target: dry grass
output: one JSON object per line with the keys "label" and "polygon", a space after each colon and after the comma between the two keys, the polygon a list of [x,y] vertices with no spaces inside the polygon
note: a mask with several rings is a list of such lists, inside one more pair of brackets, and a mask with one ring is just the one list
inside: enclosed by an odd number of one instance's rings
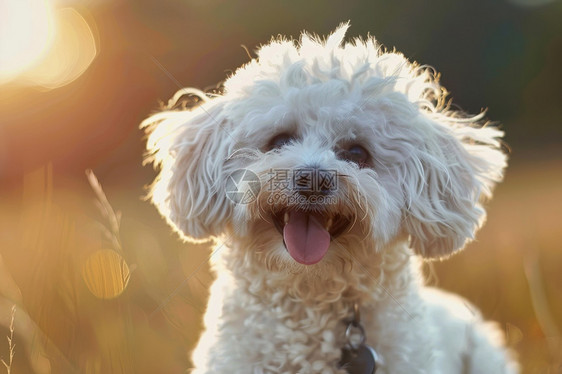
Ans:
{"label": "dry grass", "polygon": [[15,353],[14,332],[14,326],[16,307],[14,304],[11,309],[11,315],[9,329],[9,334],[7,337],[9,352],[9,357],[7,362],[3,359],[1,359],[2,364],[4,365],[8,374],[10,374]]}
{"label": "dry grass", "polygon": [[[11,346],[2,356],[8,372],[25,373],[41,372],[33,362],[33,349],[26,349],[14,357],[15,342],[20,338],[45,349],[51,365],[49,372],[58,373],[182,373],[189,367],[189,352],[199,335],[208,287],[212,279],[205,262],[209,254],[207,247],[181,244],[151,206],[141,200],[142,186],[133,191],[116,185],[106,187],[107,197],[91,173],[89,177],[94,193],[85,179],[55,180],[49,166],[27,175],[22,187],[7,192],[0,202],[1,254],[6,265],[2,272],[9,273],[23,296],[17,316],[27,316],[38,330],[19,328],[17,323],[3,323]],[[485,315],[505,326],[509,343],[519,354],[525,373],[560,373],[562,369],[560,330],[562,323],[562,290],[559,273],[562,260],[560,224],[562,220],[562,162],[552,162],[512,168],[489,207],[489,221],[468,250],[446,262],[434,264],[435,283],[465,296],[482,308]],[[96,257],[101,251],[108,251],[117,255]],[[123,214],[116,213],[111,206],[118,208]],[[0,287],[0,296],[7,297]],[[195,276],[186,281],[199,268]]]}

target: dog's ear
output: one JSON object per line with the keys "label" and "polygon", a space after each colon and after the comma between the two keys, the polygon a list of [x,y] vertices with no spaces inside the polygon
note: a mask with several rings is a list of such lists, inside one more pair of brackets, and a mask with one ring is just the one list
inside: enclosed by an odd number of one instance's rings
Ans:
{"label": "dog's ear", "polygon": [[502,179],[507,157],[501,150],[499,138],[504,134],[492,126],[482,126],[478,124],[481,116],[477,116],[472,119],[458,119],[454,115],[438,114],[431,115],[420,115],[419,129],[424,132],[424,141],[419,147],[406,168],[408,175],[403,183],[406,201],[404,219],[405,229],[410,236],[412,248],[418,253],[427,258],[438,258],[443,257],[463,248],[467,242],[473,238],[476,231],[482,224],[485,218],[485,212],[481,204],[485,198],[490,198],[494,185]]}
{"label": "dog's ear", "polygon": [[156,168],[160,168],[160,172],[152,186],[149,196],[160,212],[167,220],[186,240],[204,240],[221,234],[227,219],[231,213],[231,205],[226,200],[226,193],[221,187],[224,180],[224,162],[227,157],[229,142],[225,141],[228,136],[228,131],[225,127],[227,122],[223,114],[223,103],[217,99],[207,100],[202,105],[192,110],[170,111],[161,112],[150,117],[141,124],[148,134],[146,162],[153,163]]}

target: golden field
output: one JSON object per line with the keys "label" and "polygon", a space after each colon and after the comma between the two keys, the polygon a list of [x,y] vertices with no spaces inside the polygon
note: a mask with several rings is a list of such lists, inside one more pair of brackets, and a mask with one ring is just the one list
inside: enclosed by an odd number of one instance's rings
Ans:
{"label": "golden field", "polygon": [[[21,183],[3,196],[1,222],[0,302],[1,334],[10,337],[12,327],[14,355],[11,367],[12,373],[180,373],[189,368],[189,353],[200,332],[207,290],[212,280],[207,263],[212,251],[204,245],[181,244],[148,202],[142,200],[143,186],[132,190],[113,185],[105,193],[88,185],[86,174],[81,180],[55,179],[51,166],[47,165],[27,174]],[[525,373],[559,373],[562,364],[560,330],[562,323],[561,233],[562,211],[562,162],[551,160],[517,165],[509,170],[505,182],[496,189],[496,196],[489,205],[489,218],[485,226],[466,250],[446,261],[426,264],[428,283],[459,293],[481,308],[487,318],[498,321],[506,332],[509,345],[518,353]],[[0,355],[8,364],[10,344],[6,339],[0,346]]]}

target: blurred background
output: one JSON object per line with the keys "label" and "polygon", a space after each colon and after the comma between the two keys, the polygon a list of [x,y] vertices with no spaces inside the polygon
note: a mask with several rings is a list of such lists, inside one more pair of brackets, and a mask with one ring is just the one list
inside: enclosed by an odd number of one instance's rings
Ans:
{"label": "blurred background", "polygon": [[562,117],[562,1],[550,0],[319,1],[209,0],[0,0],[0,359],[13,373],[183,373],[190,367],[189,354],[199,334],[209,286],[213,278],[208,269],[209,247],[183,244],[143,197],[156,172],[142,165],[144,138],[137,125],[183,86],[210,90],[250,57],[255,48],[279,33],[297,38],[304,29],[324,36],[344,21],[351,20],[350,37],[371,34],[389,48],[395,47],[413,60],[436,67],[455,104],[472,114],[488,108],[487,117],[501,124],[511,149],[509,170],[490,205],[488,222],[467,250],[445,262],[426,265],[429,283],[461,294],[480,307],[485,317],[498,321],[522,363],[524,373],[562,373]]}

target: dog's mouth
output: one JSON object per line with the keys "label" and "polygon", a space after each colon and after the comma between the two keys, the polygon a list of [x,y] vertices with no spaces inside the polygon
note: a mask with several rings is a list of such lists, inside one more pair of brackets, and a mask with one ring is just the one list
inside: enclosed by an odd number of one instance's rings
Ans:
{"label": "dog's mouth", "polygon": [[325,255],[330,245],[331,240],[335,239],[350,227],[351,221],[347,218],[339,214],[323,214],[315,212],[299,210],[283,210],[272,215],[272,219],[275,227],[283,237],[284,244],[288,252],[294,260],[302,264],[311,265],[319,262]]}

